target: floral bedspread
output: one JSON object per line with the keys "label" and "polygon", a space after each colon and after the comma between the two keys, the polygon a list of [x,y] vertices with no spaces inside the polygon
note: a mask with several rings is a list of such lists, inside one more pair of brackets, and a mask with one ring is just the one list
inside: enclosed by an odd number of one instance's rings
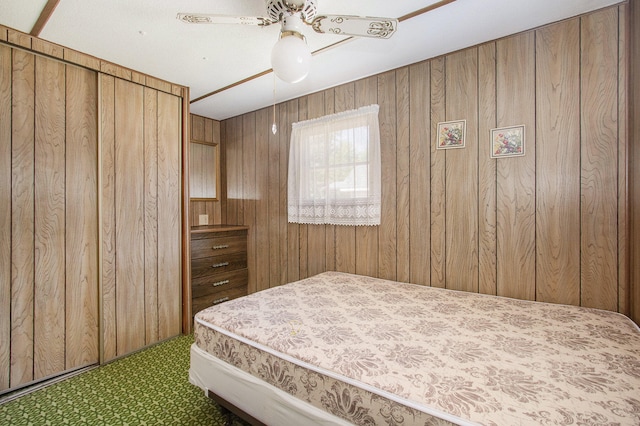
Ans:
{"label": "floral bedspread", "polygon": [[296,396],[355,424],[366,425],[428,425],[451,424],[520,425],[640,425],[640,329],[622,314],[579,307],[532,302],[434,288],[336,272],[326,272],[306,279],[260,292],[206,309],[196,315],[195,336],[197,345],[208,352]]}

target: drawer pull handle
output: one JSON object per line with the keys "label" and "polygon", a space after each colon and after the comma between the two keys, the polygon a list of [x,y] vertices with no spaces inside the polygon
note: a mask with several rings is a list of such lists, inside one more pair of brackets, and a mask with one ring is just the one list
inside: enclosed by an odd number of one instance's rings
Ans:
{"label": "drawer pull handle", "polygon": [[221,245],[216,245],[212,246],[212,250],[224,249],[229,248],[229,246],[228,244],[225,244]]}
{"label": "drawer pull handle", "polygon": [[213,301],[213,305],[216,305],[229,300],[229,297],[224,297]]}
{"label": "drawer pull handle", "polygon": [[230,265],[229,264],[229,262],[221,262],[223,263],[219,263],[211,265],[211,268],[218,268],[226,266]]}
{"label": "drawer pull handle", "polygon": [[224,285],[229,283],[231,281],[227,280],[222,280],[224,281],[220,281],[212,283],[212,286],[216,287]]}

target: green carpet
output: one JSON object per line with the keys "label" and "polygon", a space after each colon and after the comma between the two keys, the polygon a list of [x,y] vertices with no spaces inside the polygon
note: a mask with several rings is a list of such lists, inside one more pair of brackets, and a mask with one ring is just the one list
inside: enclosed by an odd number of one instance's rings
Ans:
{"label": "green carpet", "polygon": [[[206,397],[201,389],[190,384],[188,380],[189,358],[189,349],[194,336],[180,336],[124,358],[53,384],[0,405],[0,424],[5,425],[212,425],[224,425],[226,419],[216,404]],[[234,418],[233,425],[245,425],[242,421]]]}

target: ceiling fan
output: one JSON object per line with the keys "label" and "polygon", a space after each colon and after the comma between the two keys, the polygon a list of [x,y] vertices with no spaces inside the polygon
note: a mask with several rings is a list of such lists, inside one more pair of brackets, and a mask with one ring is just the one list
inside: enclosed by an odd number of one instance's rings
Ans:
{"label": "ceiling fan", "polygon": [[311,54],[302,31],[303,24],[311,26],[315,32],[358,37],[366,37],[388,39],[397,30],[398,20],[391,18],[365,17],[346,15],[317,15],[317,0],[266,0],[267,17],[230,16],[210,14],[186,13],[179,13],[176,18],[186,23],[199,24],[233,24],[267,26],[281,22],[280,38],[273,48],[271,54],[271,59],[273,71],[281,80],[291,83],[302,81],[308,74],[310,68]]}

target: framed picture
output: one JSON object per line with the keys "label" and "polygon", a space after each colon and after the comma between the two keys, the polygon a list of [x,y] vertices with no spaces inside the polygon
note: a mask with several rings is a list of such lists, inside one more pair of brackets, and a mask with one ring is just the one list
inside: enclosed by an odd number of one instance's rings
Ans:
{"label": "framed picture", "polygon": [[498,158],[516,156],[523,156],[525,153],[525,126],[522,125],[508,127],[498,128],[490,130],[491,138],[491,158]]}
{"label": "framed picture", "polygon": [[437,126],[437,149],[464,148],[465,142],[466,120],[459,120],[457,121],[439,122]]}

